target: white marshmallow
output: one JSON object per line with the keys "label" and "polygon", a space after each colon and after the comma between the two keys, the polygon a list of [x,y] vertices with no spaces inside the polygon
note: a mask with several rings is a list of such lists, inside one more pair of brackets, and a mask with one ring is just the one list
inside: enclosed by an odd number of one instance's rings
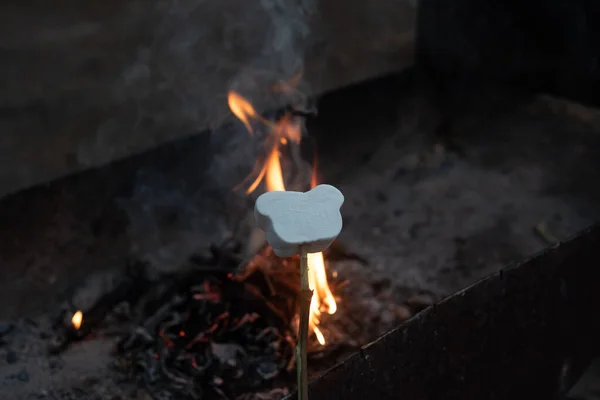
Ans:
{"label": "white marshmallow", "polygon": [[322,184],[307,192],[277,191],[264,193],[256,201],[254,213],[258,226],[265,231],[268,242],[279,257],[289,257],[299,253],[302,246],[307,253],[315,253],[324,251],[340,233],[342,228],[342,220],[340,209],[344,201],[344,196],[338,189],[330,185]]}

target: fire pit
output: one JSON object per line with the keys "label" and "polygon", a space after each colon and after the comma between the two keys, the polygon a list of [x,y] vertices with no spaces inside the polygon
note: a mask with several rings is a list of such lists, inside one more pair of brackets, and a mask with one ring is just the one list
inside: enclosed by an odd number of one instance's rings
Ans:
{"label": "fire pit", "polygon": [[311,399],[363,399],[372,395],[382,399],[396,399],[399,395],[411,399],[443,398],[448,399],[481,398],[506,399],[531,395],[537,398],[565,398],[567,392],[580,377],[593,359],[600,356],[600,319],[593,317],[600,304],[600,299],[596,294],[597,247],[600,242],[600,225],[523,263],[511,266],[444,300],[368,346],[312,384]]}
{"label": "fire pit", "polygon": [[[102,276],[92,276],[88,285],[83,285],[64,306],[54,325],[54,330],[59,332],[50,348],[50,353],[59,354],[75,343],[93,336],[117,336],[116,351],[118,369],[142,384],[158,398],[174,395],[184,398],[244,398],[264,389],[271,395],[284,395],[294,380],[291,371],[294,366],[293,351],[297,321],[297,301],[300,290],[297,258],[282,261],[274,256],[270,247],[264,247],[245,267],[241,273],[236,274],[242,260],[239,254],[240,246],[227,243],[213,249],[209,258],[194,254],[187,265],[178,272],[153,279],[147,277],[143,265],[128,266],[124,274],[106,290],[91,290],[90,286],[102,285]],[[309,354],[316,367],[313,371],[314,376],[329,358],[328,366],[341,355],[357,347],[358,336],[352,337],[339,322],[337,329],[325,331],[332,342],[325,348],[324,335],[320,330],[310,343]],[[99,294],[83,312],[75,306],[92,291]],[[354,259],[352,254],[343,254],[338,245],[328,252],[336,258]]]}
{"label": "fire pit", "polygon": [[[78,342],[103,337],[115,338],[115,370],[154,398],[231,398],[282,397],[293,387],[294,347],[297,340],[299,284],[299,258],[278,259],[267,244],[262,233],[252,225],[248,231],[243,218],[227,239],[208,248],[208,254],[194,253],[172,272],[152,274],[149,261],[135,260],[116,272],[92,274],[67,294],[60,311],[53,323],[49,353],[58,357]],[[315,376],[351,352],[433,302],[433,295],[416,297],[402,305],[391,303],[384,305],[389,315],[385,322],[377,321],[368,328],[360,325],[370,320],[366,315],[369,311],[360,298],[347,300],[339,314],[337,302],[349,281],[335,273],[327,273],[324,253],[308,254],[309,282],[314,291],[309,316],[311,376]],[[257,113],[249,102],[232,90],[228,99],[231,110],[260,145],[254,171],[233,189],[233,193],[241,191],[250,196],[264,185],[265,191],[284,191],[288,187],[304,190],[316,186],[318,182],[316,150],[308,145],[311,163],[304,161],[307,146],[301,147],[304,118],[311,115],[294,108],[276,114],[270,119]],[[327,252],[328,260],[354,262],[368,268],[368,261],[349,251],[340,243],[335,243]],[[338,295],[337,300],[330,286],[330,279]]]}
{"label": "fire pit", "polygon": [[[436,331],[461,334],[460,307],[441,315],[460,295],[422,313],[432,303],[593,223],[598,217],[599,190],[588,183],[597,178],[600,145],[593,110],[585,122],[564,103],[538,97],[507,99],[503,108],[492,102],[477,105],[488,111],[457,116],[454,137],[441,139],[427,133],[427,119],[433,118],[425,102],[396,76],[329,95],[319,101],[319,116],[299,116],[295,109],[259,116],[241,94],[232,93],[230,104],[242,122],[103,168],[20,193],[0,201],[4,240],[0,249],[7,271],[0,288],[2,311],[0,374],[4,376],[6,392],[19,398],[182,398],[279,399],[295,389],[292,352],[295,342],[298,284],[297,259],[276,259],[247,216],[255,195],[263,190],[306,189],[323,179],[340,187],[348,198],[343,210],[346,228],[339,240],[327,253],[312,256],[312,284],[316,287],[311,327],[310,374],[315,378],[358,351],[357,355],[312,384],[315,398],[336,397],[329,382],[356,381],[356,394],[376,380],[367,367],[369,360],[387,361],[369,352],[387,353],[396,337],[414,338],[412,354],[427,347]],[[471,309],[509,301],[489,285],[477,286]],[[362,347],[416,315],[408,324],[362,351]],[[402,365],[422,371],[431,367],[411,359]],[[417,400],[422,392],[399,378]],[[306,118],[309,136],[296,136]],[[452,366],[472,371],[455,357]],[[353,398],[342,388],[339,398]],[[536,332],[553,327],[545,322]],[[369,381],[359,379],[362,370]]]}

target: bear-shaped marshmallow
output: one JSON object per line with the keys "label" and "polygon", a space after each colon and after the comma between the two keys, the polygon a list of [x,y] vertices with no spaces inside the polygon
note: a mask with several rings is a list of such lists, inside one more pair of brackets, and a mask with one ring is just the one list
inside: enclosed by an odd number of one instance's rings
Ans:
{"label": "bear-shaped marshmallow", "polygon": [[340,209],[344,201],[344,196],[338,189],[330,185],[322,184],[307,192],[281,191],[268,192],[261,195],[256,201],[254,213],[258,226],[265,231],[267,240],[278,257],[289,257],[300,253],[301,246],[306,253],[315,253],[324,251],[340,233],[342,228],[342,218]]}

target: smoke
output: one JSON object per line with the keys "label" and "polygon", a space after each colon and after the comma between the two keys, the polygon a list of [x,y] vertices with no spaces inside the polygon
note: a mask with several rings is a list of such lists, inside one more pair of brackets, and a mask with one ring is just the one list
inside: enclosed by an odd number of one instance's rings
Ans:
{"label": "smoke", "polygon": [[[303,78],[305,63],[305,53],[315,40],[311,34],[311,23],[316,11],[314,0],[260,0],[257,4],[259,8],[257,23],[264,26],[260,47],[246,64],[241,65],[229,82],[228,89],[236,92],[252,103],[258,112],[273,111],[285,106],[307,111],[313,111],[309,100],[311,95],[310,87]],[[240,182],[253,168],[255,159],[264,151],[264,132],[259,132],[251,138],[244,126],[236,121],[227,135],[213,134],[213,146],[216,150],[211,170],[214,176],[219,176],[224,185]]]}
{"label": "smoke", "polygon": [[[263,18],[268,22],[268,27],[261,50],[256,55],[248,65],[243,66],[231,81],[230,88],[242,94],[260,109],[279,107],[283,105],[292,105],[296,107],[305,107],[310,91],[305,81],[295,79],[302,76],[304,69],[305,50],[311,45],[310,26],[311,18],[314,13],[314,0],[260,0],[260,5],[265,14]],[[286,90],[276,90],[275,87],[284,88]]]}
{"label": "smoke", "polygon": [[[156,9],[149,13],[136,10],[141,15],[153,15],[156,28],[146,44],[139,47],[134,61],[122,75],[121,86],[117,88],[124,101],[134,101],[137,110],[131,136],[141,139],[145,135],[155,135],[156,141],[179,135],[172,132],[164,134],[156,133],[156,124],[170,126],[177,132],[193,132],[206,127],[216,127],[233,118],[227,107],[227,91],[232,88],[253,102],[258,111],[273,110],[285,105],[305,108],[310,91],[304,84],[281,84],[301,75],[304,68],[304,54],[311,41],[311,17],[314,12],[313,0],[208,1],[204,0],[166,0],[155,3]],[[147,169],[139,174],[132,197],[120,202],[129,217],[133,252],[170,263],[168,255],[184,253],[172,244],[186,240],[198,247],[217,240],[215,235],[204,235],[205,231],[216,231],[223,237],[232,223],[226,220],[238,204],[223,205],[233,194],[232,189],[250,171],[260,145],[240,126],[233,124],[213,131],[209,142],[183,150],[178,146],[171,150],[176,168],[162,164]]]}
{"label": "smoke", "polygon": [[304,55],[311,42],[311,20],[315,10],[314,0],[270,0],[248,1],[165,0],[154,3],[156,9],[149,11],[137,10],[140,26],[155,26],[150,37],[144,38],[128,68],[122,74],[122,78],[115,87],[116,94],[126,102],[135,102],[138,115],[133,117],[133,134],[143,135],[158,123],[165,126],[165,122],[171,122],[174,130],[191,132],[206,127],[216,128],[231,119],[226,100],[227,89],[234,89],[252,101],[259,110],[273,109],[287,103],[301,104],[307,101],[308,87],[301,85],[294,90],[272,91],[273,86],[302,72],[304,67]]}

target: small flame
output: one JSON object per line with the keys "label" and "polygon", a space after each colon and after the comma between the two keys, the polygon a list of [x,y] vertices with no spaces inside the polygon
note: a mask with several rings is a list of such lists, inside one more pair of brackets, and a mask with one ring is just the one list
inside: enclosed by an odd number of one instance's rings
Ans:
{"label": "small flame", "polygon": [[82,324],[83,320],[83,316],[82,312],[78,310],[75,313],[72,317],[71,322],[73,326],[76,330],[79,330]]}
{"label": "small flame", "polygon": [[313,161],[311,176],[311,186],[309,187],[313,188],[317,186],[318,184],[318,158],[316,152],[315,153]]}
{"label": "small flame", "polygon": [[[295,143],[301,143],[301,129],[300,124],[292,119],[290,115],[286,115],[274,124],[261,118],[256,112],[250,103],[237,93],[230,91],[228,97],[230,109],[244,124],[251,134],[252,132],[251,120],[258,121],[270,128],[272,146],[266,159],[256,178],[246,191],[247,195],[253,192],[264,179],[267,191],[286,191],[280,160],[281,147],[286,145],[291,141]],[[323,253],[308,254],[309,282],[310,287],[313,291],[309,321],[309,327],[314,333],[318,341],[323,346],[326,342],[324,336],[318,327],[322,311],[333,315],[338,308],[334,297],[330,290],[328,283]],[[317,186],[316,163],[315,157],[311,179],[311,187]]]}
{"label": "small flame", "polygon": [[246,127],[250,134],[253,134],[254,132],[250,122],[250,118],[255,118],[257,114],[252,105],[240,95],[232,91],[229,91],[228,96],[228,103],[229,107],[232,112]]}
{"label": "small flame", "polygon": [[269,156],[267,160],[265,165],[266,171],[266,183],[267,191],[285,191],[285,188],[281,166],[279,161],[280,155],[278,147],[274,147]]}

